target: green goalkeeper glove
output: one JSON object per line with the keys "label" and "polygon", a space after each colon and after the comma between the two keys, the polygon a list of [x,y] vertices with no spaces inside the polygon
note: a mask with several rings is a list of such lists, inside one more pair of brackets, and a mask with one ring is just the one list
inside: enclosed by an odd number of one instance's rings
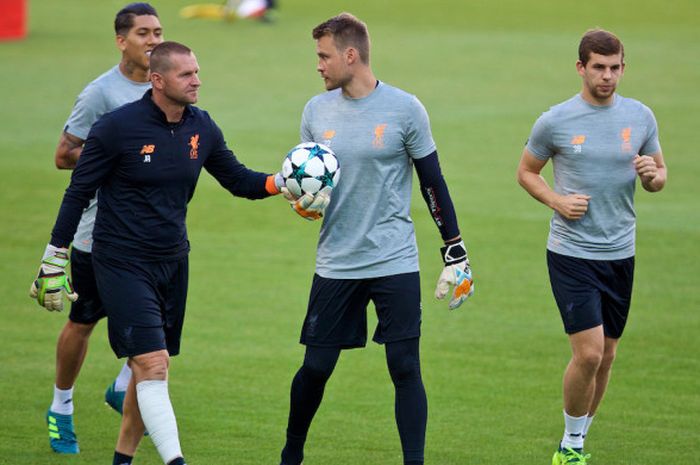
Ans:
{"label": "green goalkeeper glove", "polygon": [[445,243],[445,247],[441,248],[441,253],[445,266],[438,280],[435,294],[436,298],[442,300],[449,292],[451,285],[453,289],[452,297],[449,303],[449,309],[452,310],[457,308],[474,293],[474,285],[466,248],[464,242],[460,239]]}
{"label": "green goalkeeper glove", "polygon": [[39,304],[50,311],[63,311],[63,300],[62,295],[64,291],[68,299],[74,302],[78,297],[65,270],[69,263],[68,248],[58,248],[49,244],[46,249],[45,253],[36,278],[30,288],[30,297],[36,299]]}
{"label": "green goalkeeper glove", "polygon": [[286,200],[289,202],[291,206],[299,215],[308,220],[312,221],[320,219],[323,215],[330,201],[330,194],[332,189],[329,187],[325,187],[315,194],[307,193],[296,199],[290,191],[285,186],[279,189]]}

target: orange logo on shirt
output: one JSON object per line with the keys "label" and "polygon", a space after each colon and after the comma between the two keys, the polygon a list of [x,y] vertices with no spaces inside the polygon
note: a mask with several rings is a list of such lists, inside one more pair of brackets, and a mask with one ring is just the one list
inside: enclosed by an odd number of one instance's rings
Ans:
{"label": "orange logo on shirt", "polygon": [[140,152],[141,155],[153,154],[155,149],[155,145],[154,144],[150,144],[148,145],[143,145],[143,146]]}
{"label": "orange logo on shirt", "polygon": [[384,146],[384,143],[383,139],[385,131],[387,124],[379,124],[375,127],[374,132],[374,137],[373,144],[375,147],[380,148]]}
{"label": "orange logo on shirt", "polygon": [[623,129],[622,128],[620,135],[622,139],[623,142],[621,147],[623,152],[631,152],[632,150],[631,137],[632,128],[631,127],[627,127]]}
{"label": "orange logo on shirt", "polygon": [[323,132],[323,144],[330,147],[332,142],[333,137],[337,134],[335,130],[330,129]]}
{"label": "orange logo on shirt", "polygon": [[628,128],[624,128],[621,132],[621,136],[624,142],[629,143],[631,138],[631,134],[632,128],[630,127],[626,127]]}
{"label": "orange logo on shirt", "polygon": [[573,148],[574,154],[578,154],[582,153],[582,146],[586,140],[586,136],[584,135],[574,135],[571,140],[571,144]]}
{"label": "orange logo on shirt", "polygon": [[197,159],[198,157],[199,135],[200,134],[196,134],[190,138],[189,146],[191,147],[190,152],[190,158],[193,159]]}

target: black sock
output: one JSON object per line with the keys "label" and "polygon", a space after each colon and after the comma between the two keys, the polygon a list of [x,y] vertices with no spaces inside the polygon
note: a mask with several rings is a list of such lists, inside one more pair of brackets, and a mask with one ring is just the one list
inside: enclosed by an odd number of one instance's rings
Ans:
{"label": "black sock", "polygon": [[132,464],[133,456],[129,456],[115,451],[113,461],[113,465],[128,465]]}
{"label": "black sock", "polygon": [[281,465],[300,465],[303,459],[303,450],[306,437],[297,437],[289,433],[287,433],[286,443],[281,453],[282,463]]}
{"label": "black sock", "polygon": [[186,463],[183,457],[179,457],[169,462],[167,465],[186,465]]}

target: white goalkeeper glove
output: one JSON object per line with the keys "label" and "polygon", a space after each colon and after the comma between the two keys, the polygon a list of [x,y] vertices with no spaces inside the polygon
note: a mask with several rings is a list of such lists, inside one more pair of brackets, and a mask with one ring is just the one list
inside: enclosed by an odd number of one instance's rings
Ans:
{"label": "white goalkeeper glove", "polygon": [[466,248],[464,242],[460,239],[446,243],[447,244],[441,250],[442,256],[445,266],[439,277],[435,293],[436,298],[442,300],[450,292],[450,286],[453,286],[453,291],[451,299],[449,303],[449,309],[453,310],[457,308],[468,298],[474,293],[474,285]]}
{"label": "white goalkeeper glove", "polygon": [[331,188],[327,186],[323,188],[315,194],[306,193],[297,199],[286,187],[281,187],[280,190],[285,199],[289,202],[291,207],[302,217],[308,220],[312,221],[320,219],[323,215],[330,201]]}
{"label": "white goalkeeper glove", "polygon": [[59,248],[49,244],[46,248],[37,276],[30,288],[30,297],[37,299],[38,304],[50,311],[63,311],[63,292],[65,292],[68,299],[74,302],[78,297],[65,270],[69,263],[69,253],[67,248]]}

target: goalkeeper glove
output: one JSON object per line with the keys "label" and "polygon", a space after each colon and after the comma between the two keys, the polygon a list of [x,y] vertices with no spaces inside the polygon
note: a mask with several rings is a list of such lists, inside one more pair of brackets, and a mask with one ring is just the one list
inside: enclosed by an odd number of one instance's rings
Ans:
{"label": "goalkeeper glove", "polygon": [[30,291],[30,297],[35,298],[40,305],[51,311],[63,311],[63,306],[62,292],[65,292],[68,299],[74,302],[78,297],[65,270],[69,262],[68,248],[59,248],[49,244],[46,249],[38,274],[31,286]]}
{"label": "goalkeeper glove", "polygon": [[326,186],[314,195],[307,193],[296,199],[293,194],[285,187],[280,188],[282,194],[296,212],[305,219],[312,221],[320,219],[325,211],[330,201],[331,188]]}
{"label": "goalkeeper glove", "polygon": [[445,247],[441,248],[441,253],[445,266],[439,277],[435,293],[436,298],[442,300],[448,293],[452,285],[453,291],[449,306],[451,310],[458,308],[462,303],[474,293],[474,285],[466,248],[464,242],[460,239],[445,243]]}

